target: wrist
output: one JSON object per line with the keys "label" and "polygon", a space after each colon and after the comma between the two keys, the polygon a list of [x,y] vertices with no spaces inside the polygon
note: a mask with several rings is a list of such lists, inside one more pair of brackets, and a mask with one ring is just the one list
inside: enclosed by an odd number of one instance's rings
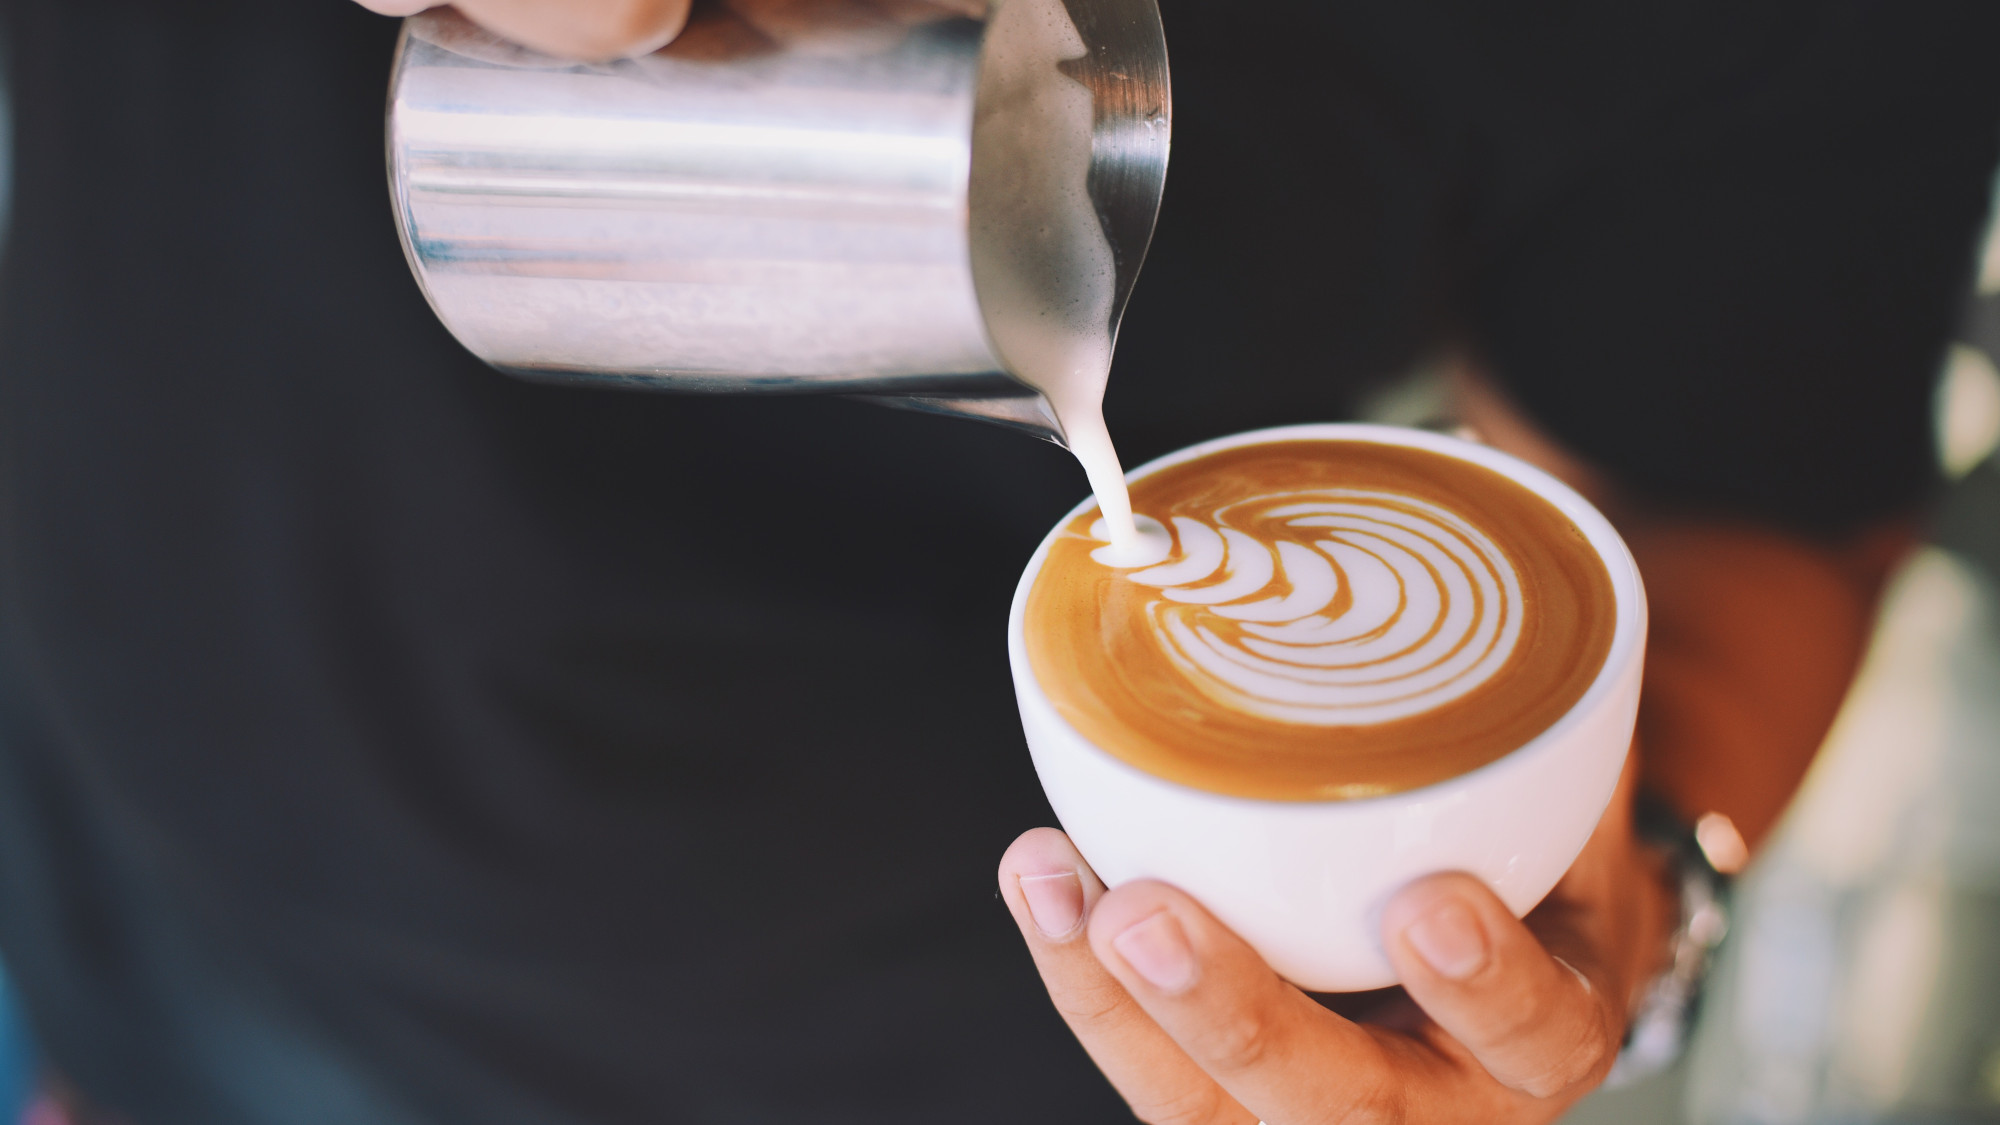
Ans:
{"label": "wrist", "polygon": [[[1636,846],[1650,854],[1658,876],[1656,900],[1664,903],[1655,916],[1665,922],[1648,928],[1660,939],[1651,946],[1653,971],[1644,975],[1631,1003],[1626,1040],[1606,1084],[1622,1086],[1670,1067],[1684,1050],[1714,957],[1729,928],[1728,894],[1731,876],[1743,859],[1741,838],[1730,827],[1725,835],[1710,824],[1706,833],[1680,820],[1666,803],[1642,793],[1635,809]],[[1722,850],[1722,864],[1710,853]],[[1730,867],[1727,875],[1718,866]]]}

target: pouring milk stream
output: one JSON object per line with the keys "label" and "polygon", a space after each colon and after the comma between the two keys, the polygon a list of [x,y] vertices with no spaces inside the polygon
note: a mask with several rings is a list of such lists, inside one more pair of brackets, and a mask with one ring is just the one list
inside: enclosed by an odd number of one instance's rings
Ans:
{"label": "pouring milk stream", "polygon": [[1123,471],[1103,418],[1102,405],[1114,348],[1116,257],[1087,189],[1093,154],[1093,92],[1055,67],[1010,64],[1018,58],[1078,60],[1087,50],[1062,0],[1005,0],[985,33],[989,65],[982,70],[971,177],[973,272],[993,342],[1011,372],[1046,396],[1097,498],[1111,542],[1108,561],[1135,560],[1145,552],[1132,512]]}

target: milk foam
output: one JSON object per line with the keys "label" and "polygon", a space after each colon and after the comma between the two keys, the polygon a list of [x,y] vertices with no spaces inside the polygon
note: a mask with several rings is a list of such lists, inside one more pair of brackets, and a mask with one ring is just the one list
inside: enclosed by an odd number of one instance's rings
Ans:
{"label": "milk foam", "polygon": [[1562,720],[1597,681],[1620,621],[1618,593],[1598,549],[1559,506],[1502,472],[1441,449],[1325,427],[1332,435],[1246,440],[1150,466],[1132,485],[1141,550],[1114,555],[1099,513],[1087,506],[1051,535],[1021,609],[1022,639],[1033,675],[1062,719],[1090,742],[1142,772],[1201,790],[1269,800],[1344,800],[1400,792],[1463,775],[1521,748]]}
{"label": "milk foam", "polygon": [[1144,548],[1134,524],[1126,482],[1101,412],[1112,356],[1116,258],[1088,190],[1095,116],[1092,91],[1058,69],[1058,62],[1086,57],[1087,48],[1061,0],[1002,0],[987,25],[971,166],[972,267],[989,335],[1010,372],[1046,396],[1097,498],[1115,554],[1137,558]]}
{"label": "milk foam", "polygon": [[[1409,719],[1473,692],[1506,665],[1522,634],[1523,606],[1520,578],[1506,553],[1467,520],[1437,504],[1384,491],[1326,489],[1257,497],[1228,505],[1201,519],[1177,514],[1168,527],[1142,516],[1141,550],[1116,553],[1101,547],[1092,556],[1105,565],[1131,567],[1125,579],[1160,591],[1146,606],[1153,639],[1192,684],[1230,707],[1278,721],[1321,726],[1357,726]],[[1257,537],[1244,526],[1284,527],[1305,540]],[[1102,519],[1090,528],[1092,538],[1110,538]]]}

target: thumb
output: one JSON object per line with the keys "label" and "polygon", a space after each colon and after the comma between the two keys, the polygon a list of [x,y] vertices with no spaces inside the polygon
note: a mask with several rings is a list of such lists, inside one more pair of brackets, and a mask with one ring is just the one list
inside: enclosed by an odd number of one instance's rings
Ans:
{"label": "thumb", "polygon": [[1622,1035],[1623,1002],[1614,998],[1595,964],[1576,962],[1591,949],[1588,942],[1562,942],[1568,960],[1553,956],[1484,883],[1465,874],[1443,874],[1422,879],[1401,891],[1384,911],[1384,947],[1409,993],[1431,1019],[1463,1045],[1494,1078],[1506,1086],[1538,1098],[1553,1097],[1598,1079],[1611,1063]]}

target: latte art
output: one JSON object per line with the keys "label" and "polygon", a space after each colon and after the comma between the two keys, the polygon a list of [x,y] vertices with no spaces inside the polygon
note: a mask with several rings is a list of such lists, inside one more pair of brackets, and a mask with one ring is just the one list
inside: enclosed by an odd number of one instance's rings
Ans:
{"label": "latte art", "polygon": [[1509,659],[1521,637],[1521,584],[1505,553],[1467,520],[1439,505],[1386,492],[1338,489],[1258,497],[1222,508],[1209,517],[1171,516],[1174,547],[1169,559],[1124,574],[1126,580],[1161,592],[1147,612],[1155,638],[1195,687],[1242,711],[1286,722],[1328,726],[1366,725],[1408,718],[1456,699],[1489,680]]}
{"label": "latte art", "polygon": [[1492,469],[1423,448],[1361,441],[1302,440],[1236,447],[1151,471],[1131,486],[1141,546],[1114,548],[1096,511],[1081,515],[1055,536],[1026,602],[1028,657],[1057,712],[1092,743],[1144,770],[1199,788],[1259,798],[1305,800],[1365,797],[1437,782],[1478,767],[1530,741],[1577,704],[1608,653],[1617,609],[1607,570],[1581,532],[1550,502]]}

